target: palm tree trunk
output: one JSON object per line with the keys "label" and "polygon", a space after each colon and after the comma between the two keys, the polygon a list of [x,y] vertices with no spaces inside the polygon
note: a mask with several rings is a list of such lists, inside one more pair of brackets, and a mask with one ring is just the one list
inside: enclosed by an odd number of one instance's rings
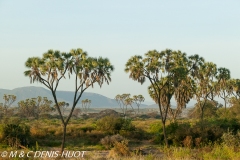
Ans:
{"label": "palm tree trunk", "polygon": [[[168,149],[169,147],[167,136],[166,129],[166,123],[167,113],[166,110],[164,114],[163,112],[164,112],[161,107],[159,104],[159,106],[160,112],[162,124],[163,126],[163,130],[164,140],[167,147]],[[165,109],[167,110],[169,108]]]}
{"label": "palm tree trunk", "polygon": [[203,133],[204,125],[203,127],[204,123],[203,125],[204,115],[204,106],[202,106],[201,109],[201,131],[203,135]]}
{"label": "palm tree trunk", "polygon": [[166,131],[166,121],[162,121],[163,127],[164,140],[167,147],[168,149],[169,147]]}
{"label": "palm tree trunk", "polygon": [[200,100],[199,103],[201,111],[201,120],[203,123],[204,116],[204,112],[205,106],[207,99],[204,99],[204,101],[202,105]]}
{"label": "palm tree trunk", "polygon": [[61,148],[61,153],[63,153],[65,145],[66,136],[66,132],[67,124],[63,124],[63,134]]}
{"label": "palm tree trunk", "polygon": [[203,121],[204,117],[204,110],[202,106],[201,108],[201,121]]}
{"label": "palm tree trunk", "polygon": [[[225,111],[226,111],[226,107],[227,103],[226,100],[226,96],[224,99],[225,107]],[[225,112],[225,113],[226,113],[227,112]]]}

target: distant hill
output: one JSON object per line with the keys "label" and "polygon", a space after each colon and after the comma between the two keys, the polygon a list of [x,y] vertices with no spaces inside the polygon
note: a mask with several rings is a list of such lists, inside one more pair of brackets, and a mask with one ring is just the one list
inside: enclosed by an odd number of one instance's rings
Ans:
{"label": "distant hill", "polygon": [[[16,88],[12,90],[0,89],[0,98],[2,99],[3,95],[5,94],[16,95],[17,97],[17,99],[15,103],[13,104],[16,105],[18,101],[24,100],[30,98],[35,98],[39,96],[46,97],[51,100],[53,101],[53,98],[51,92],[45,88],[39,87],[29,86],[31,87],[26,87]],[[80,100],[79,101],[77,106],[81,106],[81,101],[84,99],[90,99],[92,103],[91,102],[91,107],[114,108],[119,107],[119,106],[115,100],[96,93],[84,92]],[[68,91],[57,91],[58,102],[59,101],[64,101],[70,104],[72,104],[73,99],[74,95],[74,92]],[[141,107],[147,107],[147,105],[142,104]],[[3,101],[4,100],[0,100],[0,103],[3,102]]]}

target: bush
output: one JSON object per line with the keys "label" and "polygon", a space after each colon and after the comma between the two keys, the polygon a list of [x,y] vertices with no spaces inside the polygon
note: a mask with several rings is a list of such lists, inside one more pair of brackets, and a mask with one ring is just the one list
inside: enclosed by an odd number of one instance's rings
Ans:
{"label": "bush", "polygon": [[23,146],[27,146],[30,142],[30,127],[24,124],[14,124],[10,123],[2,126],[2,142],[3,142],[12,147],[17,148],[21,145]]}
{"label": "bush", "polygon": [[219,159],[224,160],[235,159],[239,159],[240,157],[239,151],[234,151],[234,147],[228,146],[223,144],[219,145],[215,144],[212,147],[212,148],[211,152],[209,152],[203,153],[203,157],[201,157],[205,160]]}
{"label": "bush", "polygon": [[122,156],[120,157],[125,156],[129,156],[130,154],[130,150],[128,146],[128,141],[127,139],[123,139],[123,140],[119,142],[120,141],[115,141],[113,144],[114,147],[110,150],[108,157],[111,158],[116,158]]}
{"label": "bush", "polygon": [[107,134],[119,134],[121,130],[122,131],[134,131],[135,129],[135,128],[132,124],[131,120],[129,119],[118,118],[113,116],[108,116],[104,117],[98,120],[96,124],[97,125],[97,129],[102,131],[106,133]]}
{"label": "bush", "polygon": [[122,124],[122,119],[117,118],[113,116],[108,116],[104,117],[100,119],[96,122],[97,128],[97,129],[102,131],[108,134],[114,134],[119,133],[120,128],[121,130]]}
{"label": "bush", "polygon": [[186,138],[184,139],[182,143],[183,143],[184,147],[191,148],[193,144],[192,136],[186,136]]}
{"label": "bush", "polygon": [[[207,100],[204,107],[204,118],[213,118],[217,116],[217,112],[218,108],[217,108],[215,103],[211,101]],[[193,108],[188,112],[188,116],[191,118],[201,118],[201,111],[199,107],[198,108],[198,104],[199,103],[195,104],[194,108]],[[205,102],[201,101],[201,105],[203,105],[203,103]]]}
{"label": "bush", "polygon": [[82,130],[85,134],[87,132],[91,133],[91,131],[95,129],[94,127],[90,126],[86,126],[79,129]]}
{"label": "bush", "polygon": [[[222,137],[224,133],[228,131],[228,129],[232,131],[232,134],[236,135],[237,131],[237,130],[240,126],[239,122],[235,119],[208,119],[210,120],[201,121],[194,124],[192,124],[189,122],[185,122],[180,124],[178,123],[170,123],[170,124],[166,126],[166,131],[168,139],[169,144],[172,145],[176,146],[195,147],[200,147],[200,145],[208,144],[209,142],[213,143],[216,142],[220,142],[221,138]],[[161,124],[157,123],[153,123],[150,127],[149,133],[153,135],[153,140],[154,142],[159,144],[164,142],[164,139],[163,132]]]}
{"label": "bush", "polygon": [[158,144],[163,142],[164,136],[163,138],[162,130],[163,132],[162,128],[162,124],[158,122],[151,124],[149,129],[149,133],[153,135],[153,142]]}
{"label": "bush", "polygon": [[170,124],[170,125],[166,127],[167,132],[169,136],[168,138],[169,140],[169,144],[171,144],[175,146],[180,146],[184,145],[184,139],[185,141],[186,137],[190,136],[192,137],[192,135],[191,128],[189,123],[184,123],[180,124],[176,123],[174,123]]}
{"label": "bush", "polygon": [[201,138],[201,143],[209,144],[207,143],[212,142],[214,142],[220,139],[224,131],[220,126],[216,125],[210,121],[202,121],[204,122],[199,122],[194,125],[191,129],[191,135],[194,139],[197,138]]}
{"label": "bush", "polygon": [[145,140],[153,138],[147,133],[143,130],[139,128],[134,129],[136,130],[129,132],[131,131],[124,131],[119,133],[124,136],[125,137],[126,137],[139,140]]}
{"label": "bush", "polygon": [[43,126],[38,125],[40,126],[33,125],[30,129],[31,136],[35,138],[43,138],[47,137],[48,131],[47,133],[47,129],[42,127]]}
{"label": "bush", "polygon": [[176,146],[195,146],[199,147],[202,144],[207,144],[210,142],[214,143],[220,141],[223,134],[229,130],[231,130],[233,134],[236,134],[239,127],[239,122],[235,119],[210,119],[203,121],[195,123],[197,124],[192,125],[188,122],[183,123],[181,124],[173,123],[167,126],[166,129],[169,141],[169,144],[172,144]]}
{"label": "bush", "polygon": [[118,135],[108,136],[107,136],[101,139],[100,142],[106,149],[109,149],[113,147],[116,142],[120,142],[124,140],[124,139],[121,135],[117,134]]}
{"label": "bush", "polygon": [[239,147],[240,145],[240,133],[238,130],[237,134],[233,134],[233,132],[231,131],[229,131],[225,133],[224,132],[221,138],[223,144],[224,144],[230,147]]}
{"label": "bush", "polygon": [[121,120],[120,119],[121,125],[120,130],[129,131],[134,131],[135,130],[135,126],[132,124],[132,120],[130,119],[124,119],[120,118]]}

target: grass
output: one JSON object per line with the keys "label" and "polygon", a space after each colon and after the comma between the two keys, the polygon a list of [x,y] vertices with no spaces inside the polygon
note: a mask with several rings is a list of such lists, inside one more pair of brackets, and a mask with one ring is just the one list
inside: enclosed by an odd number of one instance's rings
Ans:
{"label": "grass", "polygon": [[[133,132],[126,134],[124,134],[125,138],[129,139],[129,143],[128,148],[131,155],[122,156],[115,154],[116,150],[114,151],[106,150],[100,143],[101,138],[105,137],[107,135],[101,131],[96,130],[96,120],[92,119],[82,120],[84,119],[72,119],[67,127],[66,146],[66,150],[78,151],[89,151],[85,158],[86,159],[103,159],[113,154],[112,159],[133,160],[147,160],[164,159],[168,160],[183,159],[203,159],[209,160],[216,159],[225,160],[231,159],[235,160],[240,159],[240,147],[234,146],[230,146],[224,143],[217,143],[202,145],[198,148],[197,147],[193,148],[172,146],[169,148],[153,143],[153,139],[154,135],[158,131],[161,126],[161,121],[158,119],[137,119],[132,121],[133,125],[139,130],[143,132],[143,136],[148,138],[141,140],[141,137],[133,137]],[[61,145],[62,133],[62,128],[61,123],[59,119],[49,119],[29,120],[25,119],[20,121],[30,126],[31,138],[32,143],[28,150],[44,150],[59,149]],[[8,150],[9,151],[14,149],[2,143],[0,146],[0,151]],[[187,120],[181,119],[180,124],[187,121],[193,125],[196,123],[196,120]],[[91,127],[94,130],[86,130]]]}

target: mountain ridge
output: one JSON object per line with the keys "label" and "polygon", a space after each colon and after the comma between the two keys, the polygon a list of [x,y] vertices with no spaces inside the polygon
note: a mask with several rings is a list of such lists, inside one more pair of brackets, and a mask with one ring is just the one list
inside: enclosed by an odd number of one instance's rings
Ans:
{"label": "mountain ridge", "polygon": [[[50,90],[46,89],[42,87],[32,86],[27,86],[25,87],[21,87],[15,88],[11,90],[5,89],[1,89],[0,87],[0,97],[3,97],[4,94],[13,95],[14,95],[18,98],[17,99],[13,105],[14,106],[16,106],[19,101],[24,100],[30,98],[35,98],[39,96],[46,97],[50,100],[54,100]],[[91,101],[91,107],[95,108],[110,108],[119,107],[118,102],[117,104],[116,100],[112,99],[100,94],[91,92],[84,92],[77,105],[77,107],[80,107],[81,105],[81,101],[85,99],[90,99]],[[56,93],[58,100],[58,102],[63,101],[64,101],[70,104],[71,105],[73,101],[74,93],[73,91],[57,91]],[[149,105],[141,104],[140,108],[141,107],[146,107]],[[1,100],[0,102],[1,104]]]}

